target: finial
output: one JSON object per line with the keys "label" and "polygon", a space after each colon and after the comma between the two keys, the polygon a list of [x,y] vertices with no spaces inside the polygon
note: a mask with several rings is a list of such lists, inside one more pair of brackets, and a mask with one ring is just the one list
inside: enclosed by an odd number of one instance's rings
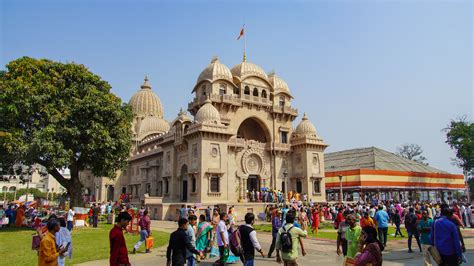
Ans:
{"label": "finial", "polygon": [[204,103],[212,103],[212,101],[210,99],[210,95],[206,95],[206,101],[205,99]]}
{"label": "finial", "polygon": [[148,77],[146,74],[144,80],[143,86],[142,84],[141,87],[143,89],[151,89],[151,86],[148,81],[149,81]]}
{"label": "finial", "polygon": [[220,61],[219,60],[218,56],[213,56],[211,60],[211,63],[215,63]]}
{"label": "finial", "polygon": [[303,120],[308,120],[308,118],[306,114],[306,113],[305,111],[302,119]]}
{"label": "finial", "polygon": [[243,62],[246,62],[246,53],[244,50],[243,58]]}
{"label": "finial", "polygon": [[147,75],[145,75],[144,81],[147,82],[149,80]]}

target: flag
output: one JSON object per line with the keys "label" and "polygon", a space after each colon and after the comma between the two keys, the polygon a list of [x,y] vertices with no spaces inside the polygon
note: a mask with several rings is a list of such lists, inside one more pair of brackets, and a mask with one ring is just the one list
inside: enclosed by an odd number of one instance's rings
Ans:
{"label": "flag", "polygon": [[245,25],[244,25],[241,30],[237,39],[238,41],[244,34],[244,29]]}

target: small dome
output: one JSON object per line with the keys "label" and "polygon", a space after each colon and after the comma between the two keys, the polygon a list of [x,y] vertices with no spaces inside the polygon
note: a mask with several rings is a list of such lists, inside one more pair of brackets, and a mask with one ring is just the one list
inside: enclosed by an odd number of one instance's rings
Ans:
{"label": "small dome", "polygon": [[144,136],[155,133],[162,134],[163,134],[169,131],[170,127],[168,122],[163,119],[156,116],[147,116],[142,120],[140,125],[139,134],[140,136]]}
{"label": "small dome", "polygon": [[200,108],[195,116],[195,120],[198,122],[203,123],[209,123],[220,124],[220,115],[218,110],[214,107],[209,99],[208,98]]}
{"label": "small dome", "polygon": [[288,86],[286,82],[278,76],[277,76],[275,72],[272,72],[268,75],[269,81],[273,87],[275,92],[283,91],[289,94],[290,91]]}
{"label": "small dome", "polygon": [[226,80],[232,83],[233,81],[231,72],[227,66],[221,63],[217,57],[216,57],[212,59],[210,64],[202,71],[197,80],[196,84],[197,84],[204,80],[214,81],[220,79]]}
{"label": "small dome", "polygon": [[141,85],[141,89],[132,96],[129,102],[132,108],[133,114],[136,116],[141,116],[141,117],[150,115],[153,116],[157,116],[162,119],[163,115],[163,108],[161,102],[159,98],[152,90],[147,78],[146,76],[143,85]]}
{"label": "small dome", "polygon": [[265,72],[262,68],[252,63],[245,61],[244,61],[239,64],[235,66],[231,69],[231,72],[233,76],[238,78],[238,79],[242,80],[246,77],[251,76],[256,76],[261,78],[265,80],[268,80],[267,74]]}
{"label": "small dome", "polygon": [[313,124],[309,121],[307,116],[305,112],[302,120],[296,128],[295,133],[299,135],[309,135],[316,136],[316,130]]}

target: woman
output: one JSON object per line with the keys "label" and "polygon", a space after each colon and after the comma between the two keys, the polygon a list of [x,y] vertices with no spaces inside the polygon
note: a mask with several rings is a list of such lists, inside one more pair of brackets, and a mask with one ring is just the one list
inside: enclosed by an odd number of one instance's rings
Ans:
{"label": "woman", "polygon": [[359,251],[362,254],[357,255],[355,259],[355,266],[363,266],[369,264],[373,266],[381,266],[383,261],[382,252],[384,248],[382,244],[377,240],[377,232],[375,228],[370,226],[366,226],[368,227],[363,228],[360,239],[359,246]]}
{"label": "woman", "polygon": [[318,234],[318,230],[320,222],[320,218],[319,213],[320,213],[318,207],[316,207],[313,209],[312,218],[312,232],[316,235]]}
{"label": "woman", "polygon": [[212,238],[212,231],[213,227],[210,223],[206,222],[206,218],[204,214],[201,214],[199,218],[199,223],[197,228],[196,239],[196,250],[203,252],[203,253],[206,258],[206,252]]}
{"label": "woman", "polygon": [[234,210],[234,206],[232,206],[229,208],[228,215],[228,220],[231,228],[236,222],[236,216]]}
{"label": "woman", "polygon": [[67,229],[65,220],[63,217],[59,218],[60,230],[55,234],[56,242],[57,247],[61,248],[65,248],[67,250],[62,255],[58,256],[58,266],[63,266],[65,265],[66,257],[72,258],[72,241],[70,231]]}
{"label": "woman", "polygon": [[25,213],[25,206],[21,206],[17,208],[15,223],[16,227],[22,227],[23,225]]}

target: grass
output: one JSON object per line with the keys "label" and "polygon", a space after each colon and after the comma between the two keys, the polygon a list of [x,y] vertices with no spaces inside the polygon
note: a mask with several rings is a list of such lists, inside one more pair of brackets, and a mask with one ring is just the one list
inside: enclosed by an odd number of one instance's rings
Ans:
{"label": "grass", "polygon": [[[311,232],[311,228],[308,228],[308,237],[312,237],[325,239],[329,239],[336,240],[337,238],[337,231],[333,228],[332,223],[321,223],[319,229],[319,231],[317,235]],[[272,230],[271,224],[259,224],[252,227],[254,227],[256,231],[263,232],[271,232]],[[389,226],[388,233],[388,240],[391,240],[398,239],[394,237],[395,231],[395,227]],[[407,236],[407,233],[405,229],[401,227],[401,230],[405,237]],[[400,237],[397,238],[400,239]]]}
{"label": "grass", "polygon": [[[67,265],[74,265],[80,263],[94,260],[107,259],[110,255],[108,234],[113,225],[100,224],[98,228],[83,228],[75,229],[72,234],[73,254],[72,260],[67,259]],[[32,235],[35,231],[24,228],[4,228],[0,230],[0,251],[1,265],[7,266],[28,265],[37,265],[37,252],[31,249],[31,243]],[[167,244],[169,239],[169,233],[153,231],[154,243],[154,248]],[[125,234],[126,243],[129,250],[133,249],[133,245],[139,240],[140,235]],[[146,252],[144,243],[139,249],[137,253]]]}

